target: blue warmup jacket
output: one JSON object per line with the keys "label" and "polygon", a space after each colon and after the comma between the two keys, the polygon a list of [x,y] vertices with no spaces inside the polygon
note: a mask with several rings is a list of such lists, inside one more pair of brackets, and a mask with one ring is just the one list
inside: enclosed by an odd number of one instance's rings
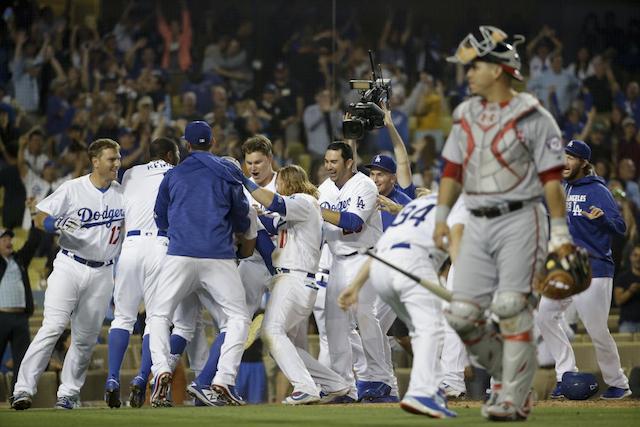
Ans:
{"label": "blue warmup jacket", "polygon": [[[566,202],[567,214],[570,233],[576,245],[583,247],[588,251],[592,269],[592,277],[614,277],[614,264],[612,259],[611,242],[611,237],[616,234],[625,234],[626,226],[620,214],[618,206],[602,178],[595,176],[588,176],[572,182],[565,182]],[[604,215],[599,218],[591,220],[581,214],[581,211],[590,211],[592,206],[598,207],[604,211]]]}
{"label": "blue warmup jacket", "polygon": [[[411,202],[412,198],[405,194],[404,190],[397,186],[395,186],[392,190],[386,197],[403,206]],[[383,231],[387,229],[392,223],[395,220],[396,216],[386,211],[381,211],[381,215],[383,227]]]}
{"label": "blue warmup jacket", "polygon": [[242,173],[236,166],[209,153],[196,151],[192,153],[180,164],[167,172],[160,186],[155,206],[155,220],[159,229],[168,231],[169,242],[168,255],[186,256],[196,258],[229,259],[236,258],[232,237],[233,232],[245,232],[249,227],[250,223],[248,218],[249,204],[243,193],[242,180]]}

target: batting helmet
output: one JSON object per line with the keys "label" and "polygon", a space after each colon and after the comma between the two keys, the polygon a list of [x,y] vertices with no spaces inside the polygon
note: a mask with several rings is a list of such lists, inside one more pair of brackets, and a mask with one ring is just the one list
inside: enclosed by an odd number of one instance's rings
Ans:
{"label": "batting helmet", "polygon": [[479,28],[482,38],[478,39],[473,33],[469,33],[460,43],[454,55],[446,59],[450,62],[459,63],[465,65],[477,60],[499,64],[503,69],[507,73],[517,80],[524,80],[520,71],[522,65],[520,57],[515,48],[519,44],[523,43],[525,39],[523,35],[515,35],[513,44],[506,43],[507,34],[503,31],[496,27],[490,26],[480,26]]}
{"label": "batting helmet", "polygon": [[596,394],[598,392],[599,386],[596,378],[592,373],[570,372],[565,372],[562,377],[561,386],[561,391],[565,398],[572,400],[585,400]]}

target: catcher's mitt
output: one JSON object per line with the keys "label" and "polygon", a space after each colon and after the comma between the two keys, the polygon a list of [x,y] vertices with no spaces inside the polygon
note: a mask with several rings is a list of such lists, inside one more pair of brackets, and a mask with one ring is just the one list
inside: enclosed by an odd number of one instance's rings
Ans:
{"label": "catcher's mitt", "polygon": [[587,251],[583,248],[567,242],[548,254],[541,274],[537,284],[538,292],[544,296],[551,299],[558,300],[566,298],[579,293],[585,290],[589,287],[591,280],[591,268]]}

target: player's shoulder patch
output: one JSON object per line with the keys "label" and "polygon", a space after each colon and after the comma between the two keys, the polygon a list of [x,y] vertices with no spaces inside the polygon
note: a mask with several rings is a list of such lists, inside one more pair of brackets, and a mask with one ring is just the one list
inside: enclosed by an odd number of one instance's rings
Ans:
{"label": "player's shoulder patch", "polygon": [[545,144],[550,151],[555,152],[561,152],[563,149],[563,142],[560,136],[558,135],[553,135],[545,141]]}

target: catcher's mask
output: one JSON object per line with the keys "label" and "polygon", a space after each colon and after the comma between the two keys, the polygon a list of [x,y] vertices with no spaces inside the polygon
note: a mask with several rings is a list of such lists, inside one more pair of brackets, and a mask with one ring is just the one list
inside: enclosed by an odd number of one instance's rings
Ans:
{"label": "catcher's mask", "polygon": [[518,80],[522,81],[524,76],[520,73],[521,63],[521,59],[515,48],[518,45],[526,41],[523,35],[514,35],[513,45],[506,42],[507,34],[503,31],[496,27],[490,26],[479,26],[481,37],[480,41],[473,33],[469,33],[460,43],[454,55],[447,58],[447,61],[466,65],[476,61],[481,61],[494,63],[499,65],[512,77]]}

